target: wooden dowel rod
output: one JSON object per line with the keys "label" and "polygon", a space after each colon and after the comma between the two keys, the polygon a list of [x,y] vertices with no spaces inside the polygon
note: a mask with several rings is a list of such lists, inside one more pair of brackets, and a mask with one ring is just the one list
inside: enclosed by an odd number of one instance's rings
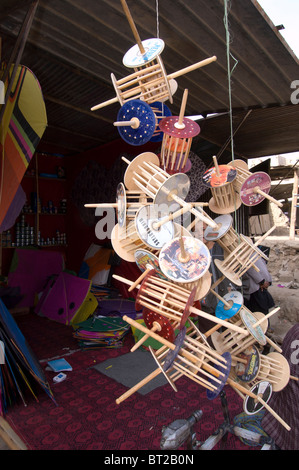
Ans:
{"label": "wooden dowel rod", "polygon": [[239,390],[243,393],[260,402],[277,420],[289,431],[291,430],[290,426],[266,403],[260,396],[256,395],[252,392],[231,379],[229,377],[226,382],[234,388],[236,388]]}
{"label": "wooden dowel rod", "polygon": [[[112,277],[117,280],[126,284],[130,286],[132,285],[133,281],[131,281],[118,275],[113,274]],[[136,288],[140,289],[140,285],[138,286],[136,286]]]}
{"label": "wooden dowel rod", "polygon": [[116,203],[87,203],[89,204],[84,204],[84,207],[91,208],[105,207],[110,208],[117,208],[118,204]]}
{"label": "wooden dowel rod", "polygon": [[241,328],[232,323],[226,322],[228,321],[223,320],[196,308],[192,306],[190,308],[190,312],[207,319],[212,321],[215,323],[221,324],[223,326],[234,331],[236,331],[244,335],[245,336],[249,335],[249,331],[248,331],[243,328]]}
{"label": "wooden dowel rod", "polygon": [[[149,334],[144,334],[144,336],[132,347],[130,351],[133,352],[139,348],[150,336]],[[160,331],[161,329],[160,325],[156,324],[151,328],[152,333],[153,332]]]}
{"label": "wooden dowel rod", "polygon": [[180,109],[179,117],[177,123],[175,123],[175,127],[179,128],[180,129],[184,128],[185,126],[183,122],[187,100],[188,94],[188,89],[185,89],[184,91]]}
{"label": "wooden dowel rod", "polygon": [[266,336],[265,335],[267,343],[271,346],[277,351],[280,353],[282,353],[282,349],[273,341],[268,337]]}
{"label": "wooden dowel rod", "polygon": [[126,2],[125,0],[121,0],[121,3],[130,26],[141,53],[142,54],[146,53],[145,52],[145,50],[143,46],[138,32],[133,19]]}
{"label": "wooden dowel rod", "polygon": [[180,253],[178,257],[180,262],[184,263],[185,262],[189,261],[190,257],[188,253],[186,253],[184,243],[183,237],[181,235],[179,239],[180,249]]}
{"label": "wooden dowel rod", "polygon": [[258,187],[255,187],[254,190],[254,192],[259,194],[263,196],[278,206],[281,207],[284,205],[272,197],[267,193],[263,191]]}
{"label": "wooden dowel rod", "polygon": [[221,301],[222,301],[225,306],[229,308],[231,307],[231,304],[228,302],[223,298],[215,291],[211,288],[210,287],[210,292],[215,296]]}
{"label": "wooden dowel rod", "polygon": [[215,326],[210,329],[204,334],[206,338],[210,336],[216,331],[220,328],[221,328],[222,325],[218,324],[215,325]]}
{"label": "wooden dowel rod", "polygon": [[128,292],[130,292],[138,286],[139,284],[153,268],[150,265],[138,278],[130,287],[128,290]]}
{"label": "wooden dowel rod", "polygon": [[217,176],[220,177],[220,173],[218,164],[216,156],[213,156],[213,160]]}
{"label": "wooden dowel rod", "polygon": [[138,118],[134,117],[129,121],[117,121],[112,124],[116,127],[124,127],[129,126],[133,128],[133,129],[137,129],[140,125],[140,122]]}
{"label": "wooden dowel rod", "polygon": [[169,215],[170,216],[163,217],[162,220],[153,223],[153,226],[154,230],[158,230],[162,225],[178,217],[193,208],[191,204],[187,204],[186,206]]}
{"label": "wooden dowel rod", "polygon": [[276,225],[275,225],[272,227],[263,235],[254,243],[254,246],[257,246],[261,244],[261,241],[262,243],[264,239],[265,239],[276,229]]}
{"label": "wooden dowel rod", "polygon": [[278,307],[276,308],[271,311],[266,315],[254,324],[252,327],[255,328],[261,324],[269,318],[280,310],[280,307]]}
{"label": "wooden dowel rod", "polygon": [[134,386],[128,390],[122,395],[118,398],[116,399],[116,403],[119,404],[128,398],[138,390],[141,388],[156,377],[162,372],[160,368],[158,368],[155,370],[149,375],[139,382]]}
{"label": "wooden dowel rod", "polygon": [[167,75],[167,79],[169,80],[174,79],[180,76],[195,70],[199,68],[207,65],[217,60],[217,58],[216,56],[212,56],[212,57],[205,59],[194,64],[190,66],[184,68],[178,71],[171,74]]}
{"label": "wooden dowel rod", "polygon": [[91,106],[91,111],[94,111],[110,105],[115,103],[119,102],[118,97],[116,97],[101,103],[92,107]]}

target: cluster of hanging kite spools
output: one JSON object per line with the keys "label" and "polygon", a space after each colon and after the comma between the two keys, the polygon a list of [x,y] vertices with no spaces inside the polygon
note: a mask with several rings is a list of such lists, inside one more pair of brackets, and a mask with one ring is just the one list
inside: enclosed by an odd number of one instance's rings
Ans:
{"label": "cluster of hanging kite spools", "polygon": [[[142,153],[130,161],[124,158],[128,166],[116,192],[116,202],[109,205],[116,208],[118,222],[112,232],[111,239],[114,250],[123,260],[136,263],[142,273],[135,282],[115,275],[116,279],[128,285],[128,290],[137,289],[136,308],[143,311],[144,326],[125,315],[124,320],[145,334],[131,350],[137,350],[149,336],[163,345],[157,350],[150,349],[158,368],[116,400],[119,404],[162,372],[176,392],[175,382],[184,375],[205,388],[209,399],[216,398],[227,383],[244,399],[244,410],[249,414],[254,414],[264,407],[289,431],[290,426],[267,404],[273,391],[277,392],[283,389],[291,378],[289,365],[278,346],[267,336],[268,318],[280,309],[275,307],[268,315],[249,311],[243,304],[242,294],[238,291],[228,292],[222,299],[214,289],[226,277],[237,286],[242,286],[242,277],[250,267],[258,270],[255,264],[258,259],[267,257],[250,238],[236,232],[232,225],[231,214],[242,205],[256,205],[266,198],[279,205],[278,201],[269,196],[271,182],[268,175],[262,172],[251,173],[244,161],[234,160],[226,165],[220,165],[213,156],[213,167],[202,174],[202,181],[213,195],[207,206],[217,215],[213,220],[203,209],[206,203],[187,203],[186,198],[191,184],[186,173],[191,167],[188,157],[193,137],[200,132],[199,125],[184,116],[188,90],[184,92],[179,116],[173,116],[164,101],[170,100],[177,87],[175,78],[215,61],[215,56],[167,76],[160,55],[165,44],[159,39],[151,39],[141,42],[124,0],[121,0],[137,42],[125,55],[123,61],[126,66],[135,69],[133,73],[119,81],[112,75],[116,97],[91,109],[95,110],[119,101],[121,107],[115,123],[122,138],[131,145],[140,145],[151,140],[162,141],[160,155],[150,152]],[[191,228],[198,220],[206,225],[205,239],[219,242],[224,252],[224,261],[215,261],[223,276],[212,285],[209,270],[211,259],[210,252],[204,243],[192,235]],[[219,300],[214,316],[196,307],[198,301],[204,298],[211,291]],[[216,324],[212,329],[202,334],[196,326],[196,317],[203,317]],[[186,213],[193,215],[193,221],[187,228],[177,221]],[[266,355],[261,352],[267,343],[275,350]],[[109,204],[94,203],[85,207],[107,207]],[[275,225],[261,238],[265,238],[275,229]]]}

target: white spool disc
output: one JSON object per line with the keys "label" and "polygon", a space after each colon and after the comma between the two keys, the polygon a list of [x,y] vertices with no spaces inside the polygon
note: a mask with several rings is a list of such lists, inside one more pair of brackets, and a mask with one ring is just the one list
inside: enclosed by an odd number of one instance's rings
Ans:
{"label": "white spool disc", "polygon": [[159,38],[151,38],[142,41],[142,45],[146,53],[142,54],[137,43],[131,48],[127,51],[123,58],[123,63],[126,67],[131,68],[139,67],[145,65],[155,59],[159,55],[161,54],[164,48],[165,44],[163,40]]}
{"label": "white spool disc", "polygon": [[170,242],[174,236],[174,226],[172,221],[169,221],[163,224],[157,229],[155,229],[155,222],[159,222],[160,220],[157,216],[157,211],[154,205],[150,204],[140,208],[136,213],[135,222],[135,226],[138,234],[141,239],[146,245],[150,247],[158,250],[162,248],[165,244]]}

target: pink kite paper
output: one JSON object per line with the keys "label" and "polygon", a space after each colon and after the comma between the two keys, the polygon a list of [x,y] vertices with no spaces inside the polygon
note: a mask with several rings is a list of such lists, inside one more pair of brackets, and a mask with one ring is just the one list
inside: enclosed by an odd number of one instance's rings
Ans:
{"label": "pink kite paper", "polygon": [[53,320],[67,325],[84,320],[93,313],[97,305],[94,303],[90,293],[91,281],[85,280],[65,272],[61,272],[57,278],[49,282],[35,309],[35,313],[46,317]]}

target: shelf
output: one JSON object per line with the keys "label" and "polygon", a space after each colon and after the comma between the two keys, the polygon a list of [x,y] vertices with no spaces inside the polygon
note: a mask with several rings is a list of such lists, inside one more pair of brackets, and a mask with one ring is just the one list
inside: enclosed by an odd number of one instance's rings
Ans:
{"label": "shelf", "polygon": [[38,213],[34,212],[27,212],[20,214],[23,215],[28,216],[26,215],[34,216],[39,215],[39,216],[43,215],[50,216],[65,216],[68,214],[66,213],[61,213],[59,212],[55,213],[39,212]]}
{"label": "shelf", "polygon": [[[41,180],[57,181],[62,182],[66,182],[66,178],[51,177],[41,176],[39,174],[38,179]],[[25,173],[24,178],[29,178],[34,179],[37,177],[34,175],[26,175]]]}

